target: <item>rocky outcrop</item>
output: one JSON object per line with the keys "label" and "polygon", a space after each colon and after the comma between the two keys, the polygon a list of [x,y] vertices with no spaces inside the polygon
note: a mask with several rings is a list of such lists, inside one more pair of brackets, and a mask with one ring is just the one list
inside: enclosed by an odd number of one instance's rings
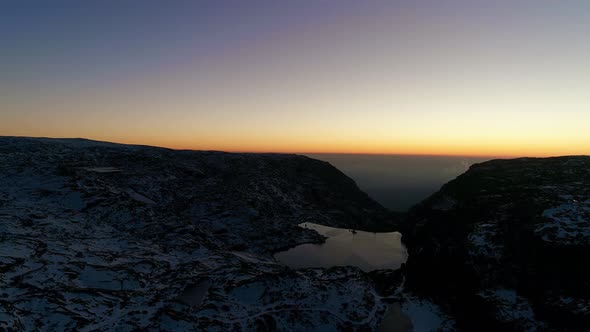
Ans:
{"label": "rocky outcrop", "polygon": [[424,296],[433,298],[456,317],[460,328],[467,330],[537,330],[586,331],[590,326],[590,210],[590,156],[535,159],[494,160],[472,166],[469,171],[443,186],[441,190],[411,210],[402,230],[409,252],[406,280],[408,287]]}
{"label": "rocky outcrop", "polygon": [[291,270],[275,262],[270,254],[278,249],[323,240],[317,233],[296,226],[301,222],[310,221],[327,225],[369,230],[390,229],[394,226],[389,213],[357,188],[353,181],[327,163],[295,155],[179,151],[157,148],[114,144],[75,139],[67,140],[0,137],[0,326],[0,330],[206,330],[210,331],[290,329],[312,331],[328,326],[337,329],[375,329],[386,309],[369,276],[354,268]]}

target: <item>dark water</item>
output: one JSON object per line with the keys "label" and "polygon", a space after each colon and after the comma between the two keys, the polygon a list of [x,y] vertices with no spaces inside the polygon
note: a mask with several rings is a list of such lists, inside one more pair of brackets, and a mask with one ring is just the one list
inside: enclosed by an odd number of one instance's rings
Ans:
{"label": "dark water", "polygon": [[407,259],[407,251],[401,240],[400,232],[380,233],[373,233],[325,226],[312,223],[303,223],[298,226],[312,229],[328,238],[324,244],[303,244],[285,251],[275,254],[275,260],[293,268],[305,268],[343,266],[355,266],[367,272],[380,269],[386,269],[397,270]]}
{"label": "dark water", "polygon": [[[435,192],[444,184],[466,171],[472,164],[482,162],[493,158],[424,156],[318,154],[307,154],[311,157],[329,162],[354,180],[360,188],[387,208],[400,211],[406,210]],[[365,271],[380,269],[398,269],[408,258],[406,249],[401,241],[402,235],[396,232],[388,233],[350,232],[351,230],[330,227],[309,223],[299,225],[315,230],[328,238],[324,244],[304,244],[276,254],[275,259],[283,264],[295,268],[344,266],[348,265],[358,267]],[[442,317],[431,304],[412,301],[391,304],[377,331],[425,331],[436,330],[443,322]]]}
{"label": "dark water", "polygon": [[401,211],[406,210],[435,192],[444,184],[466,171],[472,164],[485,161],[494,158],[430,156],[382,155],[321,154],[320,154],[306,154],[310,157],[329,162],[354,180],[361,189],[387,208]]}

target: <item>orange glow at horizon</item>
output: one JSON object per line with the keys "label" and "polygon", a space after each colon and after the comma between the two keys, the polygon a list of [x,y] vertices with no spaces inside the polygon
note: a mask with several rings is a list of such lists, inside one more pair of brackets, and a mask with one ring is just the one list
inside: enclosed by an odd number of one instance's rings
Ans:
{"label": "orange glow at horizon", "polygon": [[507,142],[503,145],[498,142],[466,142],[462,144],[454,144],[450,142],[401,142],[397,144],[383,141],[356,141],[334,140],[314,141],[312,137],[306,140],[297,141],[287,138],[262,139],[258,142],[252,141],[247,142],[238,140],[233,141],[227,140],[221,144],[218,140],[203,141],[187,140],[177,140],[173,138],[153,137],[110,136],[101,134],[89,136],[71,134],[67,135],[40,135],[33,133],[8,133],[8,135],[20,136],[66,138],[83,138],[116,143],[155,146],[180,150],[206,150],[232,152],[257,153],[336,154],[400,155],[427,155],[505,158],[528,157],[545,157],[569,155],[588,155],[588,145],[584,142],[563,142],[568,144],[567,148],[560,142],[539,142],[534,144]]}
{"label": "orange glow at horizon", "polygon": [[[5,56],[0,54],[0,135],[63,137],[73,137],[183,149],[249,152],[395,154],[518,157],[590,154],[590,45],[587,34],[590,29],[590,3],[568,4],[533,0],[514,3],[468,1],[384,2],[337,2],[241,3],[235,7],[220,3],[187,2],[186,8],[170,4],[131,7],[124,13],[118,4],[83,2],[76,5],[97,9],[80,11],[74,6],[59,10],[39,11],[40,19],[31,21],[27,7],[1,23],[10,24]],[[82,20],[78,12],[89,13]]]}

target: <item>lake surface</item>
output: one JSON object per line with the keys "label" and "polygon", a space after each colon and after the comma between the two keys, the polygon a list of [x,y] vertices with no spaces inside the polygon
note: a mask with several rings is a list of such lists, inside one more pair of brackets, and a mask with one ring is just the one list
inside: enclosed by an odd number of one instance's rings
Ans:
{"label": "lake surface", "polygon": [[442,185],[468,170],[470,165],[492,159],[492,157],[419,156],[396,155],[369,155],[347,154],[305,154],[309,157],[329,162],[354,180],[360,188],[384,206],[392,210],[403,211],[418,203],[440,189]]}
{"label": "lake surface", "polygon": [[355,266],[367,272],[380,269],[398,269],[407,259],[407,251],[401,240],[402,235],[398,232],[382,233],[375,233],[330,227],[311,223],[301,223],[300,227],[309,228],[329,238],[322,244],[303,244],[285,251],[275,254],[275,259],[285,265],[295,268],[305,268],[322,267],[327,268],[335,266]]}

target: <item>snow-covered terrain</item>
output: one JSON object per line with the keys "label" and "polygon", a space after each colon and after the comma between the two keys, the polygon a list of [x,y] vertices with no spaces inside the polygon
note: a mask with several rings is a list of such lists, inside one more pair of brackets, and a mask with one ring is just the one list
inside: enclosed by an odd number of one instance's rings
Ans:
{"label": "snow-covered terrain", "polygon": [[88,331],[175,330],[240,331],[259,330],[325,331],[351,329],[375,330],[386,311],[387,305],[377,293],[369,275],[354,267],[293,270],[277,263],[271,256],[274,251],[308,242],[321,242],[324,237],[296,225],[311,220],[326,225],[364,229],[392,228],[388,212],[359,190],[353,181],[328,164],[301,156],[285,155],[230,154],[218,152],[176,151],[149,147],[120,145],[82,140],[65,140],[0,137],[0,325],[0,329],[57,331],[62,330]]}
{"label": "snow-covered terrain", "polygon": [[543,216],[547,221],[538,225],[534,232],[541,237],[544,241],[559,244],[590,245],[590,199],[583,201],[578,201],[569,197],[568,202],[548,209],[543,212]]}
{"label": "snow-covered terrain", "polygon": [[442,187],[439,191],[413,209],[402,232],[409,251],[407,278],[415,290],[436,299],[435,303],[449,309],[464,330],[588,331],[590,324],[590,207],[590,156],[568,156],[551,158],[521,158],[509,160],[494,160],[472,166],[469,171]]}

